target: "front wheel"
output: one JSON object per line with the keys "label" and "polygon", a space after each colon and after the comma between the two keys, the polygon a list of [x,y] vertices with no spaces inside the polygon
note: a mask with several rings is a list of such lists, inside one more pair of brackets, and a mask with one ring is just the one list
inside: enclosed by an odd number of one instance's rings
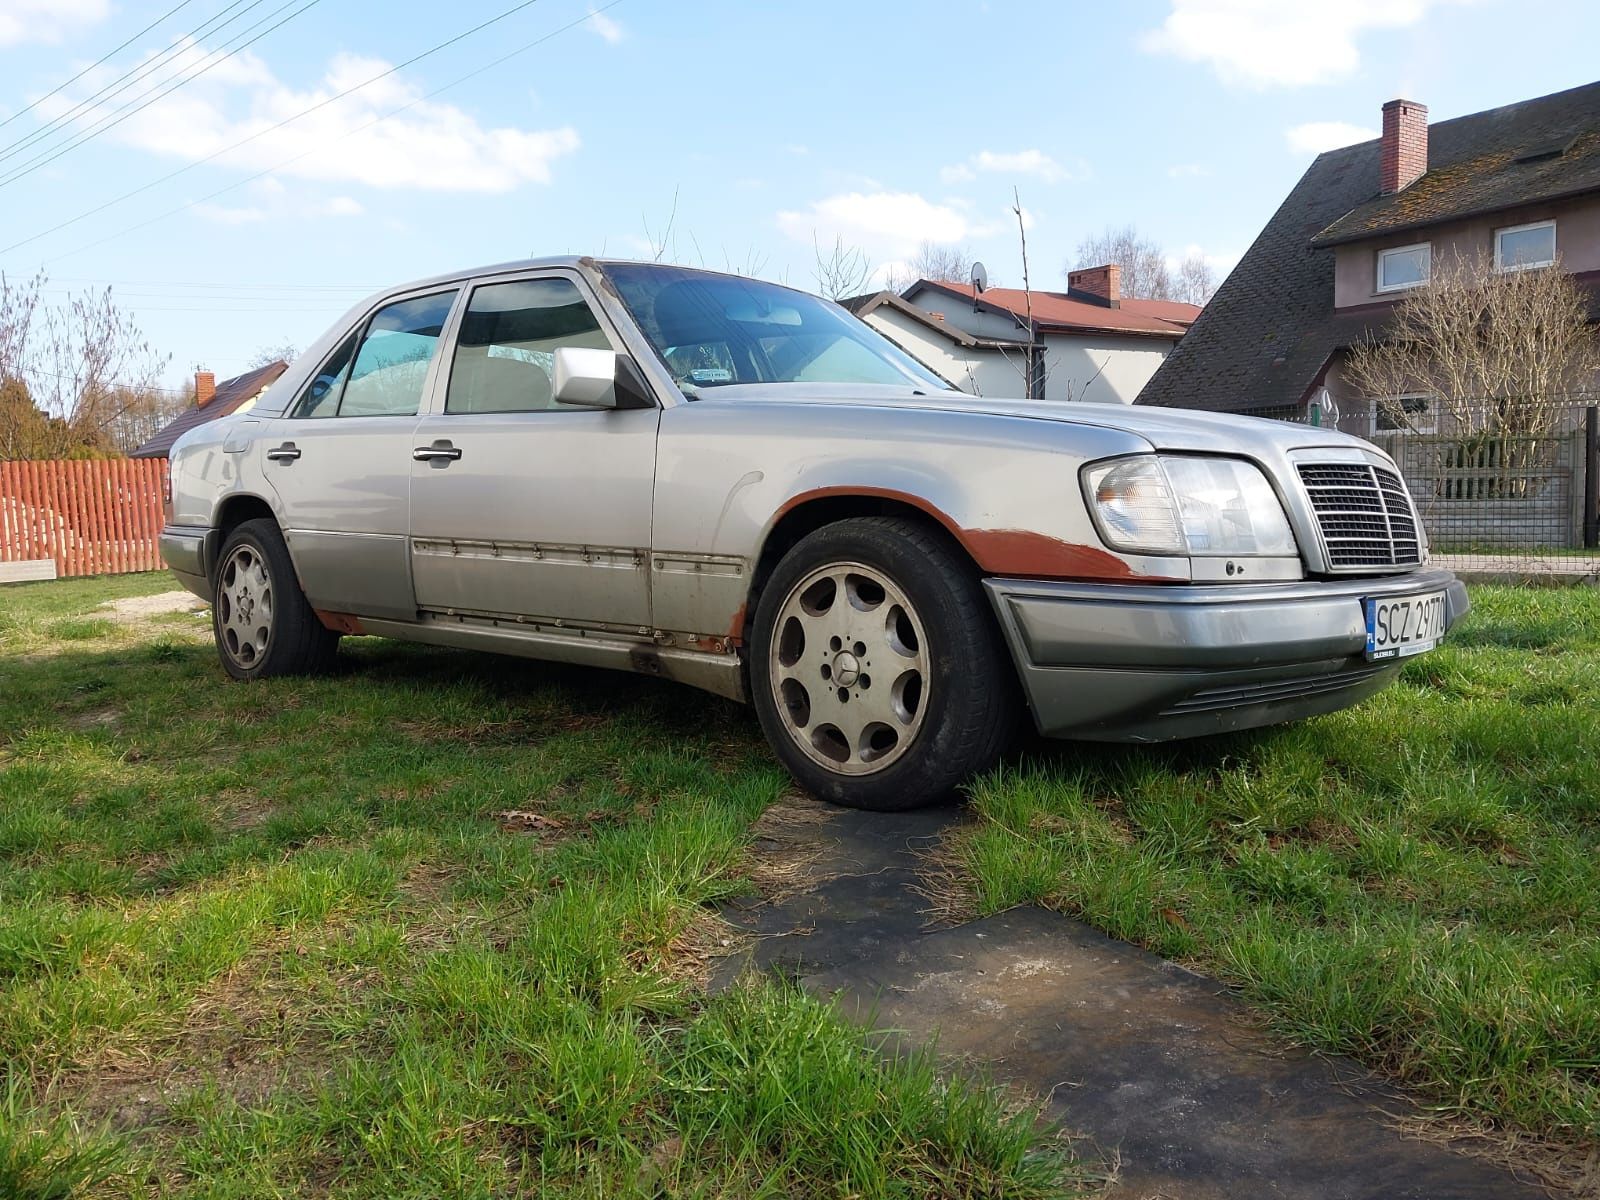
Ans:
{"label": "front wheel", "polygon": [[322,625],[301,591],[283,538],[274,521],[260,518],[243,522],[225,539],[213,588],[213,625],[221,663],[232,678],[248,680],[276,675],[315,673],[331,666],[339,636]]}
{"label": "front wheel", "polygon": [[856,518],[829,525],[801,540],[780,562],[759,598],[749,660],[754,702],[768,740],[791,773],[814,794],[845,806],[882,811],[909,809],[946,799],[970,776],[996,763],[1015,730],[1020,705],[1008,656],[971,566],[940,533],[915,522],[896,518]]}

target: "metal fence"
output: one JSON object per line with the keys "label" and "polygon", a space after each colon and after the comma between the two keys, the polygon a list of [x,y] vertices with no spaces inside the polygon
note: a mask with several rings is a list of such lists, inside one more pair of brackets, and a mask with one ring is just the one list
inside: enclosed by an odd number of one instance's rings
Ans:
{"label": "metal fence", "polygon": [[[1600,395],[1582,395],[1435,405],[1412,398],[1340,415],[1339,429],[1364,437],[1387,452],[1400,468],[1426,528],[1433,554],[1456,569],[1516,578],[1545,577],[1575,581],[1600,579]],[[1279,419],[1304,420],[1298,410],[1254,413]]]}

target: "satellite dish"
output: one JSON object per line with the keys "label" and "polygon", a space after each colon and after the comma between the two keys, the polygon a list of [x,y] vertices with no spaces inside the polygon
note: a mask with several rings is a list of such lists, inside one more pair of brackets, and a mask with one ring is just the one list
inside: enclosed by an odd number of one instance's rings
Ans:
{"label": "satellite dish", "polygon": [[971,280],[975,292],[980,294],[988,287],[988,274],[984,265],[980,262],[974,262],[972,267]]}

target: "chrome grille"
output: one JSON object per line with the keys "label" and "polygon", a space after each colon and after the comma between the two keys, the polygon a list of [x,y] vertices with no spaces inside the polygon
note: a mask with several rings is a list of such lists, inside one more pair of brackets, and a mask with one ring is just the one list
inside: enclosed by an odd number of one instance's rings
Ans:
{"label": "chrome grille", "polygon": [[1403,481],[1392,470],[1366,463],[1299,464],[1298,470],[1316,514],[1331,569],[1338,571],[1358,571],[1365,568],[1406,567],[1421,563],[1422,542],[1416,516]]}

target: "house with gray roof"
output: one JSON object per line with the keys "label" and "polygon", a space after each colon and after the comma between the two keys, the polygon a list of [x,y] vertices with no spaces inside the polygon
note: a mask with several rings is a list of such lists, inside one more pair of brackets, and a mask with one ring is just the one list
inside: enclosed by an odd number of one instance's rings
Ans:
{"label": "house with gray roof", "polygon": [[[1425,105],[1398,99],[1384,105],[1381,138],[1323,153],[1314,161],[1189,330],[1139,394],[1137,403],[1305,419],[1308,404],[1324,387],[1340,411],[1340,427],[1363,436],[1383,431],[1389,411],[1351,388],[1341,370],[1347,348],[1381,332],[1397,300],[1427,279],[1434,264],[1484,255],[1506,270],[1559,262],[1595,295],[1600,295],[1600,82],[1430,125]],[[1426,428],[1426,412],[1416,412],[1417,425]],[[1590,309],[1600,317],[1600,299]]]}

